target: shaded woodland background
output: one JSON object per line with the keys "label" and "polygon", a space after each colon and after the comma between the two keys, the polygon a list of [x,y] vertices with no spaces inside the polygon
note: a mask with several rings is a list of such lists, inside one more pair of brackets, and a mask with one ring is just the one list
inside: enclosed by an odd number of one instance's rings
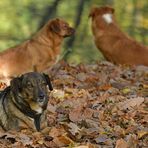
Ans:
{"label": "shaded woodland background", "polygon": [[84,62],[86,63],[95,61],[103,59],[103,57],[99,51],[96,48],[94,44],[92,35],[90,27],[91,22],[88,16],[91,6],[96,5],[112,5],[115,9],[116,18],[118,22],[122,29],[137,40],[147,45],[148,43],[148,38],[145,37],[148,35],[148,0],[126,0],[122,1],[116,0],[41,0],[14,0],[16,1],[8,0],[4,0],[0,2],[0,51],[16,45],[28,39],[42,27],[48,20],[52,18],[59,17],[64,19],[77,29],[74,37],[68,38],[64,41],[62,55],[65,54],[64,59],[69,62],[76,63]]}

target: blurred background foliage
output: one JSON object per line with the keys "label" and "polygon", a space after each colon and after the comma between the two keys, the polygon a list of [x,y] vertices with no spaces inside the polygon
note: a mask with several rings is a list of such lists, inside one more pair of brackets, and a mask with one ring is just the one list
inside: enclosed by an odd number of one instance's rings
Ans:
{"label": "blurred background foliage", "polygon": [[122,1],[116,0],[13,0],[15,1],[9,0],[1,0],[0,3],[0,51],[1,51],[20,43],[28,39],[42,27],[48,20],[52,18],[59,17],[65,19],[69,23],[76,28],[75,36],[65,39],[62,48],[62,52],[61,56],[65,54],[64,59],[69,62],[76,63],[84,62],[86,63],[95,61],[103,59],[103,57],[97,48],[95,47],[90,27],[91,22],[88,16],[91,7],[94,5],[102,6],[103,5],[112,5],[115,9],[116,18],[123,31],[127,32],[131,36],[137,40],[147,45],[148,43],[148,0],[126,0]]}

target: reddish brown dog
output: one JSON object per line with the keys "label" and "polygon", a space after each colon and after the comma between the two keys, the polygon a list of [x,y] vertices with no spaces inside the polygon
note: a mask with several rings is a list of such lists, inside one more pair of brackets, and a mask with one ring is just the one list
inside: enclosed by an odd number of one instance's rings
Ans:
{"label": "reddish brown dog", "polygon": [[9,78],[23,74],[27,72],[33,71],[35,67],[38,72],[40,72],[51,66],[55,63],[57,57],[60,53],[60,50],[62,42],[64,38],[73,34],[74,33],[74,29],[68,25],[68,23],[61,19],[56,18],[58,19],[49,20],[45,26],[31,39],[15,47],[8,49],[1,53],[0,54],[0,78]]}
{"label": "reddish brown dog", "polygon": [[89,16],[92,18],[92,31],[93,33],[96,46],[98,47],[103,54],[106,59],[117,64],[121,64],[140,65],[144,65],[148,66],[148,47],[145,46],[137,42],[131,38],[121,31],[116,22],[114,15],[114,9],[110,7],[106,6],[104,7],[96,7],[92,8]]}

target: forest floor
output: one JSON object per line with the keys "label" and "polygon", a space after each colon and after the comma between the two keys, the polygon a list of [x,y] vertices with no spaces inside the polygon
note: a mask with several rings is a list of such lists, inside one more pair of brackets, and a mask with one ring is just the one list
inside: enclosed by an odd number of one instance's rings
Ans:
{"label": "forest floor", "polygon": [[46,148],[44,147],[53,148],[64,147],[73,148],[148,148],[148,67],[140,66],[135,67],[123,66],[117,66],[108,62],[104,62],[86,65],[82,64],[75,66],[62,62],[57,64],[49,74],[54,76],[52,82],[55,90],[52,92],[47,109],[48,111],[48,117],[49,131],[43,134],[39,132],[34,132],[34,133],[27,129],[20,132],[10,132],[0,133],[0,146],[4,148],[12,147],[21,148]]}

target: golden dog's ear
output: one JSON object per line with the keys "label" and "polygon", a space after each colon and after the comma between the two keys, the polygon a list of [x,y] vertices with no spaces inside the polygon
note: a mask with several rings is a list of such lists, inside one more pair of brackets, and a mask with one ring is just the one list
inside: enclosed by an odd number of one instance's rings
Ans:
{"label": "golden dog's ear", "polygon": [[22,77],[18,77],[13,79],[10,81],[10,86],[11,90],[15,93],[20,92],[20,91],[22,87]]}
{"label": "golden dog's ear", "polygon": [[111,12],[113,14],[115,11],[115,9],[110,6],[106,6],[105,9],[107,12]]}
{"label": "golden dog's ear", "polygon": [[58,33],[61,31],[60,28],[59,19],[58,18],[53,20],[52,20],[50,24],[50,28],[53,32]]}
{"label": "golden dog's ear", "polygon": [[47,83],[49,90],[52,91],[53,89],[51,82],[51,81],[48,75],[43,73],[43,75]]}
{"label": "golden dog's ear", "polygon": [[93,6],[91,9],[88,17],[92,17],[92,19],[95,15],[98,9],[96,6]]}
{"label": "golden dog's ear", "polygon": [[115,10],[115,9],[110,6],[97,7],[95,6],[91,8],[89,16],[90,17],[94,18],[95,16],[100,14],[101,15],[105,13],[112,13],[113,14]]}

